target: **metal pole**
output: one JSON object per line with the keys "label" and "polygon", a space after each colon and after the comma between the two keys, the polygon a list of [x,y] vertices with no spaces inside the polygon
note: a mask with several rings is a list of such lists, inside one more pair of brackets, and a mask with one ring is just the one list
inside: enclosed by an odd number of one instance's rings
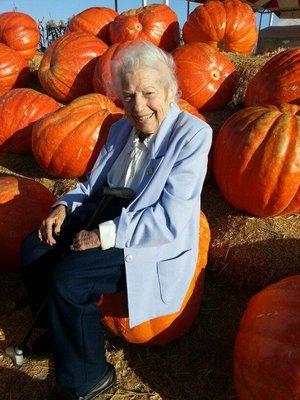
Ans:
{"label": "metal pole", "polygon": [[115,11],[118,12],[118,0],[115,0]]}
{"label": "metal pole", "polygon": [[147,5],[147,0],[142,0],[142,5],[143,7]]}
{"label": "metal pole", "polygon": [[269,20],[269,26],[272,26],[273,22],[274,14],[275,13],[271,12]]}
{"label": "metal pole", "polygon": [[188,0],[187,3],[187,18],[189,16],[190,12],[190,1]]}

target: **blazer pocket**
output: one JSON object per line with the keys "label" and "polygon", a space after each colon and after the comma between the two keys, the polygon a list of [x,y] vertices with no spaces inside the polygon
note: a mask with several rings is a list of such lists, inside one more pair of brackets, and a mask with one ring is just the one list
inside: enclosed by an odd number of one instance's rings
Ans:
{"label": "blazer pocket", "polygon": [[159,261],[157,264],[157,271],[161,298],[164,303],[170,303],[176,298],[176,303],[179,299],[178,296],[183,298],[185,294],[188,285],[190,281],[190,277],[188,276],[186,266],[192,262],[191,255],[191,249],[189,249],[174,257],[175,258]]}

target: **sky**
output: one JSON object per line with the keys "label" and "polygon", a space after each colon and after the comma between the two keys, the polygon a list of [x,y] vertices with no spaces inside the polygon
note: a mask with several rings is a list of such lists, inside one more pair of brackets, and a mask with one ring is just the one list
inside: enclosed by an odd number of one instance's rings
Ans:
{"label": "sky", "polygon": [[[39,20],[43,18],[46,20],[52,19],[56,21],[62,20],[67,21],[68,18],[88,8],[103,6],[113,8],[115,3],[114,0],[49,0],[0,0],[0,13],[14,10],[26,13],[32,16],[34,19]],[[183,0],[168,0],[171,7],[176,13],[178,17],[181,28],[182,27],[187,17],[187,1]],[[118,11],[121,12],[133,8],[141,7],[143,1],[139,0],[118,0]],[[269,25],[269,15],[263,15],[261,26],[263,28]],[[285,22],[274,16],[273,21],[273,25],[281,24]],[[190,2],[190,11],[191,11],[200,4]],[[154,3],[158,3],[161,1],[156,0],[152,1],[148,1],[148,4]],[[295,21],[296,23],[300,23],[300,19]],[[259,26],[259,20],[257,15],[257,22]]]}

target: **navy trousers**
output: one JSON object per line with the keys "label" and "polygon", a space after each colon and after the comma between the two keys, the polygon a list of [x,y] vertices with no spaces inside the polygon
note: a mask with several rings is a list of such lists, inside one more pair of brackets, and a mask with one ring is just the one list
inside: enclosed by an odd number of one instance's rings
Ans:
{"label": "navy trousers", "polygon": [[[99,248],[90,249],[82,251],[61,251],[68,249],[76,233],[84,228],[85,221],[90,216],[99,200],[91,198],[67,217],[62,227],[61,234],[58,239],[58,245],[50,246],[38,239],[37,232],[33,233],[24,240],[22,247],[22,273],[33,313],[35,314],[48,293],[48,314],[44,312],[39,319],[39,325],[45,327],[50,322],[52,332],[56,378],[61,387],[77,387],[97,381],[105,374],[107,367],[101,325],[101,314],[97,303],[103,293],[112,293],[122,290],[126,287],[123,249],[114,248],[103,251]],[[123,204],[118,199],[110,203],[101,217],[103,221],[114,217],[118,215]]]}

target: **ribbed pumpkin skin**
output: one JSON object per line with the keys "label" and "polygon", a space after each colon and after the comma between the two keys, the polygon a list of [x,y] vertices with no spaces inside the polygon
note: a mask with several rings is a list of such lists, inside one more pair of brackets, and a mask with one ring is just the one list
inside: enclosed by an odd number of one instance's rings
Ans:
{"label": "ribbed pumpkin skin", "polygon": [[0,41],[15,50],[27,60],[28,60],[35,54],[36,50],[38,44],[40,39],[40,35],[38,26],[35,20],[30,16],[26,14],[18,12],[7,12],[0,14]]}
{"label": "ribbed pumpkin skin", "polygon": [[222,51],[233,52],[244,54],[251,54],[256,44],[258,37],[258,31],[256,24],[255,14],[250,6],[238,0],[224,0],[224,2],[216,0],[211,0],[202,6],[198,6],[188,17],[183,27],[183,38],[185,43],[196,42],[203,42],[208,44],[213,47]]}
{"label": "ribbed pumpkin skin", "polygon": [[207,257],[210,240],[210,229],[205,215],[201,211],[200,220],[199,245],[198,260],[194,275],[179,311],[173,314],[156,318],[141,324],[133,328],[129,328],[128,320],[127,299],[125,293],[106,294],[102,296],[102,300],[99,303],[103,317],[103,322],[108,329],[118,336],[129,342],[142,345],[163,345],[168,343],[186,333],[192,324],[199,310],[203,295],[204,277],[204,271],[207,261]]}
{"label": "ribbed pumpkin skin", "polygon": [[6,93],[10,90],[14,88],[20,87],[28,83],[30,76],[30,71],[24,58],[16,52],[16,51],[5,45],[0,43],[0,96]]}
{"label": "ribbed pumpkin skin", "polygon": [[166,5],[160,4],[153,4],[151,5],[126,11],[117,16],[110,26],[110,38],[112,43],[120,43],[137,39],[143,40],[147,40],[166,51],[170,52],[178,46],[180,42],[180,38],[179,25],[176,13]]}
{"label": "ribbed pumpkin skin", "polygon": [[249,303],[241,322],[235,345],[234,362],[234,377],[238,400],[265,400],[269,399],[280,400],[300,400],[300,275],[295,275],[284,279],[266,288],[254,296]]}
{"label": "ribbed pumpkin skin", "polygon": [[277,104],[283,102],[292,103],[300,105],[300,48],[286,50],[274,56],[258,71],[250,81],[247,88],[245,96],[245,102],[246,106]]}
{"label": "ribbed pumpkin skin", "polygon": [[68,102],[80,96],[93,92],[93,87],[92,83],[95,65],[98,57],[107,49],[107,45],[99,39],[92,35],[80,32],[73,32],[64,35],[51,44],[47,49],[41,62],[38,72],[39,79],[44,90],[52,97],[58,100],[62,100]]}
{"label": "ribbed pumpkin skin", "polygon": [[0,250],[0,270],[14,270],[20,266],[20,245],[27,235],[31,233],[34,229],[38,228],[43,219],[49,212],[51,205],[55,202],[56,198],[48,189],[38,182],[21,177],[11,176],[2,176],[0,179],[0,239],[1,243]]}
{"label": "ribbed pumpkin skin", "polygon": [[229,59],[224,55],[207,44],[198,42],[193,42],[177,48],[172,54],[176,65],[177,75],[179,86],[182,92],[182,98],[187,101],[199,110],[213,110],[221,107],[231,99],[235,89],[237,81],[236,69]]}
{"label": "ribbed pumpkin skin", "polygon": [[60,105],[53,99],[46,95],[29,88],[21,88],[19,89],[14,89],[0,97],[0,151],[11,153],[31,153],[31,136],[33,123],[37,121],[45,115],[60,108]]}
{"label": "ribbed pumpkin skin", "polygon": [[95,92],[103,94],[107,96],[114,101],[117,105],[121,105],[121,101],[119,100],[117,95],[113,87],[112,78],[111,60],[118,52],[124,50],[132,41],[121,43],[117,43],[110,46],[97,61],[94,72],[93,81],[93,86]]}
{"label": "ribbed pumpkin skin", "polygon": [[296,105],[283,104],[279,106],[259,106],[242,109],[233,115],[223,124],[216,138],[214,150],[214,173],[217,181],[226,199],[237,208],[259,217],[268,217],[283,214],[294,214],[300,212],[300,159],[299,155],[300,143],[300,107]]}
{"label": "ribbed pumpkin skin", "polygon": [[123,111],[115,106],[113,102],[105,96],[98,94],[89,94],[76,99],[66,106],[45,117],[33,126],[32,139],[32,150],[35,157],[40,166],[49,174],[62,177],[81,177],[91,169],[107,136],[110,126],[123,116]]}
{"label": "ribbed pumpkin skin", "polygon": [[65,33],[74,32],[83,32],[91,34],[96,36],[107,44],[110,45],[109,29],[109,25],[115,18],[118,14],[115,10],[105,7],[93,7],[87,9],[76,15],[69,20],[67,28]]}
{"label": "ribbed pumpkin skin", "polygon": [[183,99],[179,99],[177,102],[177,103],[179,107],[182,111],[186,111],[204,121],[206,121],[205,117],[200,113],[199,114],[198,110],[189,103]]}

